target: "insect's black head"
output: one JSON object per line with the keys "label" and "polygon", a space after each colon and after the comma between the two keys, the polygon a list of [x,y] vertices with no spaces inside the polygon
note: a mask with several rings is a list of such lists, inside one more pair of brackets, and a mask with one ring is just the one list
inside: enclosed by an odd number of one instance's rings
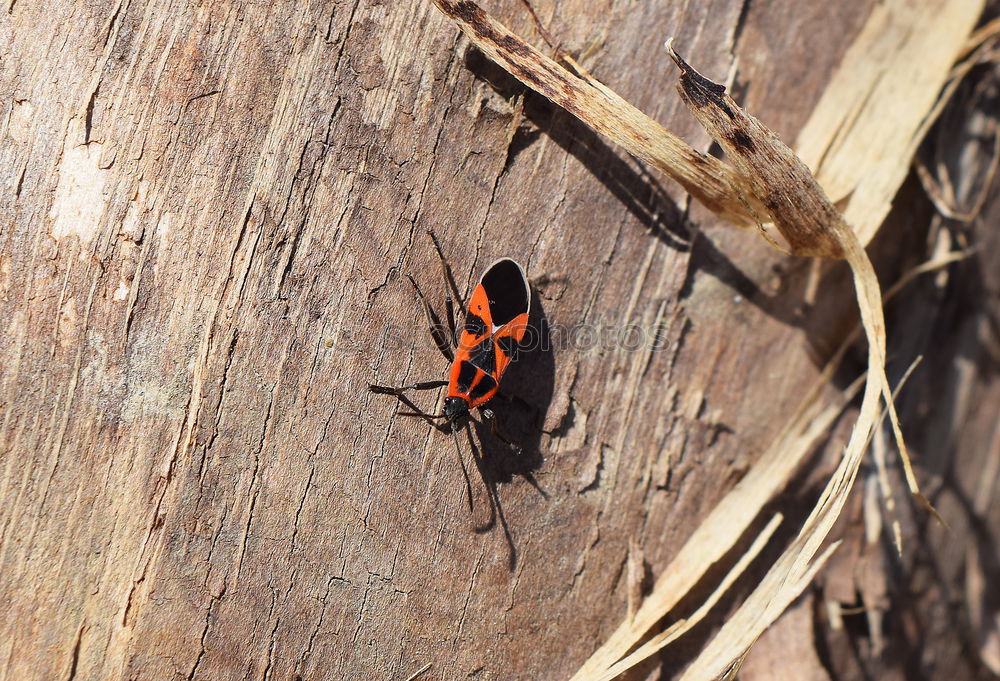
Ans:
{"label": "insect's black head", "polygon": [[452,396],[446,398],[444,402],[444,413],[451,424],[455,427],[463,425],[469,413],[469,402],[462,397]]}

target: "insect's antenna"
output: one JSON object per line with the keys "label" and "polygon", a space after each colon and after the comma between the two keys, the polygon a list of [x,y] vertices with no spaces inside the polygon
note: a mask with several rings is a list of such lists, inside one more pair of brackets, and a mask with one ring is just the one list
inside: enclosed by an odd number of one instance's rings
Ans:
{"label": "insect's antenna", "polygon": [[473,500],[470,480],[462,455],[460,443],[457,430],[453,423],[452,432],[456,447],[456,451],[463,474],[466,486],[467,497],[470,513],[473,512]]}

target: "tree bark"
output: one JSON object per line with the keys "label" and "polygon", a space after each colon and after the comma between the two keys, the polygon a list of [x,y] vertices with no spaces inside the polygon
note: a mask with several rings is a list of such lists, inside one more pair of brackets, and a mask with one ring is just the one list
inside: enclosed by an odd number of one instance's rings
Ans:
{"label": "tree bark", "polygon": [[[0,679],[405,679],[430,663],[425,679],[567,679],[621,621],[642,580],[628,567],[631,544],[641,548],[640,573],[655,574],[787,420],[856,316],[847,267],[784,257],[755,236],[725,225],[483,58],[428,2],[147,3],[9,0],[3,26],[0,258],[0,318],[3,330],[0,406],[0,597],[10,609],[0,625]],[[873,2],[538,2],[533,11],[564,48],[627,99],[703,150],[709,142],[673,91],[674,71],[660,46],[671,34],[687,60],[719,81],[740,58],[734,90],[747,109],[792,141]],[[447,377],[406,274],[438,305],[444,292],[428,230],[436,233],[464,293],[498,257],[511,256],[527,268],[546,342],[510,368],[494,410],[517,452],[480,427],[462,446],[475,500],[471,516],[454,442],[367,387]],[[903,367],[929,347],[938,348],[907,409],[916,451],[959,499],[986,494],[974,474],[998,455],[996,335],[998,243],[959,270],[946,292],[928,286],[894,329],[925,330],[897,347]],[[907,217],[892,218],[872,250],[888,281],[925,256],[930,205],[911,187]],[[971,546],[974,528],[1000,532],[996,509],[974,513],[949,536],[928,535],[925,546]],[[488,8],[520,34],[545,44],[523,3],[495,0]],[[793,517],[812,504],[827,456],[781,502]],[[970,636],[944,625],[941,658],[980,674],[975,662],[961,662]],[[440,410],[440,395],[429,391],[412,397],[426,411]],[[671,652],[660,660],[666,678],[686,657]],[[822,657],[831,673],[860,674]],[[950,409],[929,403],[944,386]]]}

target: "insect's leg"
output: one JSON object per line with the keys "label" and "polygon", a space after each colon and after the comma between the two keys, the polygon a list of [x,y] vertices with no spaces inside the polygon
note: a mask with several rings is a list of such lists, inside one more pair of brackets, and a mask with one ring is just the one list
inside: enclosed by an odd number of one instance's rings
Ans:
{"label": "insect's leg", "polygon": [[428,231],[433,243],[441,265],[443,277],[445,281],[446,298],[445,302],[447,315],[453,341],[457,346],[457,340],[456,323],[454,311],[454,304],[458,305],[461,310],[465,307],[449,266],[445,259],[439,242],[436,236],[432,231]]}
{"label": "insect's leg", "polygon": [[397,411],[396,416],[412,417],[435,420],[446,418],[446,414],[431,414],[418,409],[417,411],[411,411],[407,412],[403,411]]}
{"label": "insect's leg", "polygon": [[395,396],[402,403],[413,411],[407,412],[397,412],[397,415],[419,417],[442,432],[447,431],[442,424],[435,423],[434,420],[445,418],[445,414],[430,414],[422,410],[404,395],[405,390],[428,390],[438,388],[448,384],[445,380],[435,380],[416,383],[408,386],[396,387],[369,385],[370,391],[377,394],[386,394]]}
{"label": "insect's leg", "polygon": [[369,384],[370,391],[377,394],[386,394],[400,396],[404,391],[411,390],[415,390],[419,391],[435,389],[447,385],[448,381],[444,380],[434,380],[415,383],[407,386],[394,387]]}
{"label": "insect's leg", "polygon": [[508,446],[518,452],[522,451],[521,447],[504,436],[500,431],[497,418],[495,412],[491,409],[484,407],[479,410],[483,418],[490,426],[492,435]]}
{"label": "insect's leg", "polygon": [[438,348],[449,362],[454,361],[454,353],[452,348],[453,342],[447,338],[440,319],[431,307],[423,293],[412,277],[407,275],[423,305],[425,315],[431,335]]}
{"label": "insect's leg", "polygon": [[469,443],[472,450],[474,463],[475,463],[486,488],[490,509],[490,518],[486,523],[475,528],[476,533],[484,532],[494,527],[498,518],[508,547],[508,568],[513,571],[516,565],[517,553],[500,501],[496,482],[487,471],[481,456],[478,452],[472,434],[471,429],[467,429]]}
{"label": "insect's leg", "polygon": [[418,409],[415,411],[406,412],[400,411],[395,412],[397,416],[420,418],[440,432],[448,434],[449,429],[446,424],[436,422],[436,420],[444,419],[446,416],[443,414],[429,414]]}
{"label": "insect's leg", "polygon": [[[509,440],[501,433],[498,427],[496,413],[491,409],[485,408],[480,409],[484,421],[489,422],[493,436],[503,442],[518,454],[522,455],[526,452],[520,445]],[[540,494],[544,498],[548,499],[548,495],[541,487],[530,471],[523,471],[519,474],[526,479]]]}
{"label": "insect's leg", "polygon": [[407,417],[413,417],[421,419],[441,432],[448,432],[444,424],[435,422],[445,418],[445,414],[429,414],[418,407],[411,401],[401,394],[396,397],[412,411],[406,412],[398,411],[396,415]]}

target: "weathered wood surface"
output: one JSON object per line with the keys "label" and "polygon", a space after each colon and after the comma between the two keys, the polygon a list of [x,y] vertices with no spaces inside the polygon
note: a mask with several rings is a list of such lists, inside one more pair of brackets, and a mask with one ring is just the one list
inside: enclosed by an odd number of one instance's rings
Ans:
{"label": "weathered wood surface", "polygon": [[[781,426],[854,316],[846,268],[828,265],[814,306],[803,299],[810,263],[783,258],[753,235],[719,224],[673,186],[661,186],[587,130],[483,61],[428,2],[152,3],[10,1],[2,19],[0,277],[2,332],[0,594],[9,611],[0,624],[0,679],[400,679],[431,663],[425,678],[567,678],[626,614],[628,543],[637,541],[653,574]],[[674,72],[660,46],[668,35],[703,72],[721,79],[739,55],[736,87],[753,113],[792,140],[871,3],[644,3],[538,2],[534,9],[568,50],[630,101],[704,149],[708,143],[673,92]],[[521,399],[497,406],[503,425],[527,451],[517,456],[484,433],[482,477],[472,470],[477,510],[470,518],[452,441],[418,421],[395,417],[392,399],[368,394],[367,384],[438,378],[445,371],[403,274],[411,273],[436,300],[442,292],[427,229],[435,229],[463,287],[497,256],[512,256],[527,266],[555,347],[514,365],[504,385]],[[487,7],[515,29],[541,43],[522,4],[496,1]],[[924,244],[915,238],[881,258],[890,273],[924,256]],[[637,327],[640,346],[590,342],[584,325],[601,335]],[[495,487],[503,516],[493,516],[483,479]],[[979,404],[997,403],[995,379]],[[416,403],[432,409],[435,394],[422,394]]]}

